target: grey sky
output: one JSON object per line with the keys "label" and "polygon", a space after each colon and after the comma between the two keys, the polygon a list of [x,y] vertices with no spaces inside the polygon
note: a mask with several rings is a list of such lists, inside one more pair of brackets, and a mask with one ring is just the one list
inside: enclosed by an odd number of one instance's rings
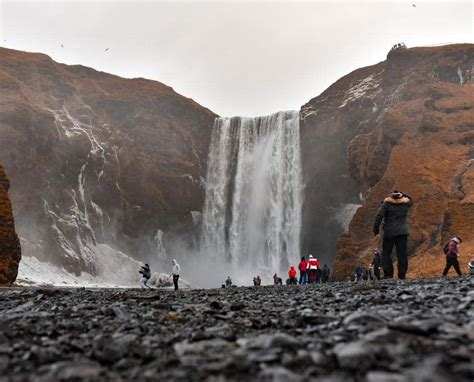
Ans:
{"label": "grey sky", "polygon": [[454,42],[473,42],[473,2],[392,1],[326,2],[207,2],[99,1],[77,2],[68,1],[30,2],[0,0],[0,45],[15,49],[43,52],[60,62],[90,66],[97,69],[127,77],[144,77],[160,81],[221,115],[263,115],[281,110],[296,109],[321,92],[337,79],[355,69],[384,60],[388,51],[393,44],[404,41],[409,47]]}

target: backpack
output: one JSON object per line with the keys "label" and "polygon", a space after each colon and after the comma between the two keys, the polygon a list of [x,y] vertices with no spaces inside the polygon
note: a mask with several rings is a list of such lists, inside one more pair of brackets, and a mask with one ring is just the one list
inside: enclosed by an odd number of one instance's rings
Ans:
{"label": "backpack", "polygon": [[444,245],[443,250],[443,251],[446,256],[449,252],[449,243],[451,242],[448,242]]}

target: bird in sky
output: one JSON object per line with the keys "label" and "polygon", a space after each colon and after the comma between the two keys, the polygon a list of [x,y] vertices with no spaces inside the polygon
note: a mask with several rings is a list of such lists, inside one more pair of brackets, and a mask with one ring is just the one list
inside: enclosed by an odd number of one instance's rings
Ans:
{"label": "bird in sky", "polygon": [[416,5],[415,4],[411,4],[413,5],[411,6],[416,8]]}
{"label": "bird in sky", "polygon": [[61,47],[64,48],[64,46],[65,45],[61,44]]}
{"label": "bird in sky", "polygon": [[109,48],[107,48],[104,50],[105,52],[109,51]]}

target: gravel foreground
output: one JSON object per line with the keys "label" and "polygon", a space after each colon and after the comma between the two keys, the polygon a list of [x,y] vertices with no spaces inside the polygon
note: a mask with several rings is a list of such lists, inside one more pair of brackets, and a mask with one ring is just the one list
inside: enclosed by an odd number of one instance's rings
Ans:
{"label": "gravel foreground", "polygon": [[0,289],[0,381],[60,381],[64,380],[117,381],[300,381],[368,381],[372,382],[425,381],[474,381],[474,278],[450,278],[407,281],[382,281],[378,283],[338,283],[312,286],[246,287],[225,289],[173,291],[158,290],[76,289],[30,288]]}

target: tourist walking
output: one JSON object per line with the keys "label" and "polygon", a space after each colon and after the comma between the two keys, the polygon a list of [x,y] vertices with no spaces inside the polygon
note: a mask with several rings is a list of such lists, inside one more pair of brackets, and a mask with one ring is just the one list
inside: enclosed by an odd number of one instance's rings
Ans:
{"label": "tourist walking", "polygon": [[362,281],[364,277],[365,271],[365,269],[361,266],[363,265],[358,265],[356,268],[355,272],[356,278],[356,282]]}
{"label": "tourist walking", "polygon": [[147,283],[151,277],[151,270],[149,265],[147,264],[143,265],[139,271],[139,272],[142,276],[142,277],[139,284],[142,290],[143,289],[148,288],[148,289],[152,289],[151,287],[147,285]]}
{"label": "tourist walking", "polygon": [[282,285],[282,278],[280,277],[275,273],[273,276],[274,284],[275,285]]}
{"label": "tourist walking", "polygon": [[330,269],[328,265],[326,264],[325,263],[322,269],[322,281],[323,283],[327,283],[329,281],[330,273]]}
{"label": "tourist walking", "polygon": [[178,285],[178,281],[180,276],[180,272],[181,270],[180,266],[174,258],[172,261],[173,265],[171,277],[172,274],[173,278],[174,290],[177,291],[179,287]]}
{"label": "tourist walking", "polygon": [[380,268],[382,264],[381,256],[379,252],[375,252],[373,259],[371,264],[373,268],[373,273],[376,279],[379,280],[380,280]]}
{"label": "tourist walking", "polygon": [[299,272],[300,270],[300,275],[299,284],[303,285],[307,283],[307,263],[304,256],[303,256],[298,266]]}
{"label": "tourist walking", "polygon": [[259,275],[257,275],[257,276],[253,278],[254,287],[255,286],[260,286],[261,284],[261,279]]}
{"label": "tourist walking", "polygon": [[453,266],[458,275],[462,277],[462,274],[459,263],[458,258],[460,254],[459,250],[459,246],[462,242],[461,238],[457,237],[453,237],[446,245],[444,251],[446,255],[446,265],[443,271],[443,276],[447,275],[451,266]]}
{"label": "tourist walking", "polygon": [[307,264],[308,283],[316,283],[317,281],[317,271],[319,267],[319,263],[310,253],[309,258]]}
{"label": "tourist walking", "polygon": [[380,226],[383,220],[384,226],[382,264],[385,278],[393,278],[393,263],[391,255],[394,246],[396,247],[398,263],[398,279],[405,279],[406,273],[408,269],[408,257],[407,242],[409,233],[406,222],[409,210],[413,204],[413,200],[411,196],[402,192],[394,191],[389,197],[385,198],[375,218],[373,229],[374,235],[378,235]]}
{"label": "tourist walking", "polygon": [[297,285],[298,283],[297,276],[297,272],[294,266],[291,266],[289,271],[288,272],[290,283],[290,284]]}

